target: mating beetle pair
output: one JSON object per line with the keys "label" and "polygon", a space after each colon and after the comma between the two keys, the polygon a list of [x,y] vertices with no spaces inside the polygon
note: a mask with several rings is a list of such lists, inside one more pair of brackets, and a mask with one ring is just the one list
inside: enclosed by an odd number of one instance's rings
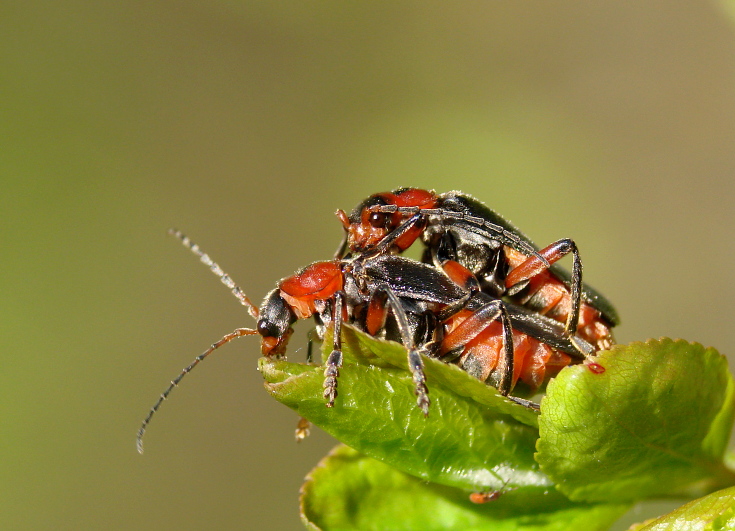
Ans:
{"label": "mating beetle pair", "polygon": [[[498,298],[505,297],[538,313],[565,323],[566,334],[571,340],[577,334],[594,345],[595,350],[608,349],[614,342],[611,330],[619,321],[616,311],[608,301],[591,287],[582,284],[582,264],[575,242],[569,239],[559,240],[540,250],[517,228],[478,200],[457,191],[438,195],[431,191],[403,187],[392,192],[375,194],[358,205],[349,217],[341,210],[337,212],[347,234],[337,253],[338,258],[348,252],[403,252],[419,238],[426,246],[422,261],[440,267],[445,260],[457,261],[471,271],[479,281],[482,291]],[[571,275],[553,263],[570,253],[573,257],[573,270]]]}
{"label": "mating beetle pair", "polygon": [[[401,341],[408,351],[408,363],[415,386],[418,405],[427,415],[430,407],[420,353],[456,362],[471,374],[494,385],[506,396],[519,379],[533,390],[568,363],[579,360],[613,342],[609,329],[618,321],[614,311],[599,295],[581,284],[581,263],[573,241],[564,239],[540,251],[513,226],[473,198],[455,192],[439,195],[416,189],[403,189],[387,194],[378,194],[361,203],[349,217],[342,211],[337,212],[347,233],[334,261],[317,262],[280,281],[258,310],[229,277],[181,233],[173,232],[230,288],[257,320],[257,330],[240,328],[220,339],[183,371],[156,402],[138,433],[139,451],[142,437],[152,415],[185,374],[217,348],[240,336],[260,334],[262,353],[267,356],[282,356],[292,331],[291,326],[297,319],[315,316],[320,333],[330,324],[334,327],[334,345],[325,367],[324,396],[329,407],[337,396],[337,380],[342,360],[340,326],[347,321],[370,333]],[[418,238],[428,245],[422,263],[391,254],[405,250]],[[574,272],[569,278],[550,265],[570,251],[574,257]],[[510,298],[519,305],[503,302],[502,295]]]}

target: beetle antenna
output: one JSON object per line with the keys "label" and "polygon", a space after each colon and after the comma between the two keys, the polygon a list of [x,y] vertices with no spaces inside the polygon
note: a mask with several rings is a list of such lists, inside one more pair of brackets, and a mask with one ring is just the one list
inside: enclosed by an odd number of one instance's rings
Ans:
{"label": "beetle antenna", "polygon": [[160,407],[163,402],[184,377],[188,373],[210,354],[218,348],[235,339],[244,336],[258,334],[256,330],[244,328],[238,328],[211,345],[205,352],[195,358],[193,362],[181,371],[181,373],[172,381],[167,389],[163,392],[142,423],[137,435],[136,447],[139,453],[143,454],[143,446],[142,439],[149,423],[152,417]]}
{"label": "beetle antenna", "polygon": [[240,287],[236,285],[229,275],[224,272],[219,265],[212,260],[208,255],[202,252],[198,245],[192,242],[187,236],[177,229],[171,228],[167,233],[177,238],[192,252],[199,257],[201,262],[205,264],[220,280],[226,286],[230,289],[233,295],[239,299],[242,304],[248,308],[248,311],[253,318],[257,320],[259,313],[258,309],[243,292]]}

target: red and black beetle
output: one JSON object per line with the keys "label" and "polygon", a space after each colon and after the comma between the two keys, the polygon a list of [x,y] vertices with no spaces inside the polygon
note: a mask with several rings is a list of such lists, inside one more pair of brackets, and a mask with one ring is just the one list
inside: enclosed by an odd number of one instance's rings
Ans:
{"label": "red and black beetle", "polygon": [[[442,194],[414,188],[402,188],[391,192],[375,194],[359,204],[349,216],[342,210],[336,211],[346,231],[345,239],[335,255],[339,258],[353,254],[403,252],[419,238],[426,246],[422,261],[440,266],[447,260],[457,261],[471,271],[479,280],[482,291],[498,298],[505,298],[565,324],[566,333],[572,341],[578,335],[590,343],[597,350],[608,349],[614,342],[611,329],[620,321],[611,303],[591,287],[582,284],[582,265],[576,245],[572,239],[562,239],[540,250],[520,230],[482,203],[468,195],[455,191]],[[553,263],[568,254],[573,254],[573,270],[571,274]]]}
{"label": "red and black beetle", "polygon": [[[337,395],[337,380],[342,362],[340,327],[343,322],[350,322],[373,335],[381,335],[401,341],[408,351],[408,364],[414,382],[418,406],[428,415],[429,401],[421,354],[454,360],[473,375],[496,386],[503,395],[509,394],[518,378],[532,388],[538,387],[547,375],[557,371],[580,354],[557,322],[500,300],[480,291],[472,274],[457,262],[445,262],[444,267],[451,274],[445,274],[432,266],[391,254],[359,255],[348,259],[316,262],[285,278],[266,296],[260,308],[256,308],[221,268],[179,231],[171,231],[207,265],[245,306],[257,321],[256,329],[238,328],[215,343],[181,372],[161,395],[142,424],[138,434],[138,449],[142,452],[142,437],[153,415],[181,379],[214,350],[238,337],[260,334],[262,353],[266,356],[283,356],[292,331],[291,325],[299,319],[315,316],[321,330],[331,324],[333,328],[333,348],[325,364],[324,396],[328,406],[332,406]],[[393,327],[386,326],[388,313],[393,314]],[[576,340],[591,349],[582,338]]]}

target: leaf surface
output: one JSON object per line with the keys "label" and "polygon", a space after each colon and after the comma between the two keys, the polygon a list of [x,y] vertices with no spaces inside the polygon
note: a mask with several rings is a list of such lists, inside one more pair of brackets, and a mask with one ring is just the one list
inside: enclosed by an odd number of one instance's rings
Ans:
{"label": "leaf surface", "polygon": [[699,344],[662,339],[616,347],[599,355],[595,361],[605,372],[594,371],[587,365],[568,367],[548,386],[541,410],[537,460],[563,493],[577,501],[614,501],[683,494],[693,482],[699,482],[702,489],[735,484],[735,476],[721,463],[733,422],[733,383],[725,358],[712,348],[706,349]]}
{"label": "leaf surface", "polygon": [[428,385],[432,402],[429,415],[425,417],[416,405],[413,382],[408,371],[397,367],[406,356],[406,350],[399,344],[377,340],[345,326],[343,344],[345,363],[340,370],[338,395],[334,408],[326,408],[322,394],[323,368],[261,358],[259,366],[266,381],[265,387],[272,396],[349,446],[400,470],[432,482],[478,491],[531,485],[548,487],[552,484],[539,468],[533,457],[538,432],[535,426],[536,413],[509,401],[459,369],[431,359],[425,359]]}
{"label": "leaf surface", "polygon": [[735,529],[735,487],[729,487],[688,503],[666,515],[631,527],[629,531],[723,531]]}
{"label": "leaf surface", "polygon": [[571,529],[583,529],[593,531],[606,529],[629,508],[627,504],[582,504],[571,502],[552,488],[526,487],[506,491],[495,500],[480,505],[470,502],[467,492],[459,489],[423,482],[340,444],[309,474],[301,491],[301,517],[307,528],[313,531],[361,530],[368,531],[408,530],[437,531],[477,531],[484,530],[507,531],[565,531]]}

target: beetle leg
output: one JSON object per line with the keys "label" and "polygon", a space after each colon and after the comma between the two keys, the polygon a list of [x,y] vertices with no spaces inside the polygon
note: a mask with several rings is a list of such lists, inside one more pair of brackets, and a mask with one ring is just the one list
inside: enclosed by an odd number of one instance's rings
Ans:
{"label": "beetle leg", "polygon": [[455,260],[446,260],[441,263],[441,268],[450,279],[467,291],[472,293],[480,291],[480,285],[475,275],[468,269]]}
{"label": "beetle leg", "polygon": [[481,217],[470,215],[466,213],[440,208],[400,207],[394,205],[372,206],[371,210],[378,212],[407,214],[412,215],[420,212],[421,216],[435,216],[440,218],[443,223],[452,223],[463,222],[474,226],[477,232],[485,233],[489,239],[496,240],[529,256],[534,256],[545,263],[545,258],[529,243],[521,238],[516,234],[504,228]]}
{"label": "beetle leg", "polygon": [[[489,231],[488,238],[496,240],[528,256],[534,256],[549,267],[549,265],[544,257],[529,243],[513,232],[506,229],[481,217],[473,216],[465,213],[449,211],[444,211],[450,220],[460,220],[477,227],[482,231]],[[497,233],[497,237],[492,235]]]}
{"label": "beetle leg", "polygon": [[451,352],[463,348],[475,339],[491,324],[497,319],[501,321],[503,340],[503,354],[499,368],[500,378],[498,385],[498,392],[505,397],[510,393],[513,387],[514,365],[514,349],[511,323],[504,302],[498,298],[485,304],[475,311],[458,326],[445,336],[442,347],[442,351]]}
{"label": "beetle leg", "polygon": [[408,366],[411,373],[417,399],[417,404],[424,414],[424,416],[428,416],[430,403],[423,366],[421,355],[415,344],[408,317],[398,297],[388,285],[382,285],[375,290],[375,296],[385,296],[385,302],[390,308],[396,321],[403,345],[408,351]]}
{"label": "beetle leg", "polygon": [[573,256],[573,266],[570,287],[571,306],[565,327],[565,332],[573,342],[578,326],[581,302],[582,268],[582,264],[577,247],[574,241],[570,239],[562,239],[551,244],[538,253],[546,260],[545,264],[535,256],[531,256],[511,271],[506,278],[506,287],[511,288],[533,277],[546,270],[554,263],[571,252]]}
{"label": "beetle leg", "polygon": [[534,402],[529,400],[511,396],[506,397],[512,401],[516,403],[534,411],[540,411],[540,404]]}
{"label": "beetle leg", "polygon": [[337,396],[337,379],[339,375],[339,368],[341,367],[343,359],[341,345],[341,327],[343,315],[344,294],[338,290],[334,295],[334,302],[332,319],[333,327],[333,349],[327,360],[324,373],[325,379],[323,385],[324,390],[323,395],[327,401],[326,406],[333,407],[335,399]]}
{"label": "beetle leg", "polygon": [[376,291],[371,296],[366,308],[364,319],[364,323],[365,331],[372,336],[377,336],[385,327],[388,310],[386,305],[387,301],[387,294],[383,291]]}
{"label": "beetle leg", "polygon": [[347,215],[343,210],[339,209],[335,213],[343,225],[344,231],[343,237],[341,242],[339,246],[334,255],[334,260],[341,260],[345,255],[348,245],[348,230],[350,226],[349,219]]}
{"label": "beetle leg", "polygon": [[438,314],[438,321],[444,321],[456,313],[465,308],[474,293],[480,291],[480,286],[475,276],[466,268],[459,263],[453,260],[446,260],[441,263],[441,268],[446,275],[454,282],[466,290],[466,294],[462,297],[444,307]]}
{"label": "beetle leg", "polygon": [[375,251],[379,253],[386,253],[392,246],[397,245],[401,251],[406,249],[411,246],[416,239],[421,235],[426,219],[422,212],[418,212],[401,222],[398,226],[383,238],[375,247]]}
{"label": "beetle leg", "polygon": [[345,233],[338,248],[337,249],[334,254],[334,260],[340,260],[344,258],[348,245],[348,235],[349,234]]}
{"label": "beetle leg", "polygon": [[395,205],[377,205],[370,207],[370,211],[388,214],[394,214],[398,213],[408,217],[402,221],[376,244],[375,251],[379,253],[383,253],[387,252],[395,245],[400,251],[404,251],[412,245],[415,240],[419,238],[426,224],[429,215],[437,212],[437,209],[423,209],[417,206],[405,207],[399,207]]}
{"label": "beetle leg", "polygon": [[306,363],[310,365],[313,361],[313,345],[315,341],[320,341],[317,330],[313,328],[307,332],[307,344]]}

